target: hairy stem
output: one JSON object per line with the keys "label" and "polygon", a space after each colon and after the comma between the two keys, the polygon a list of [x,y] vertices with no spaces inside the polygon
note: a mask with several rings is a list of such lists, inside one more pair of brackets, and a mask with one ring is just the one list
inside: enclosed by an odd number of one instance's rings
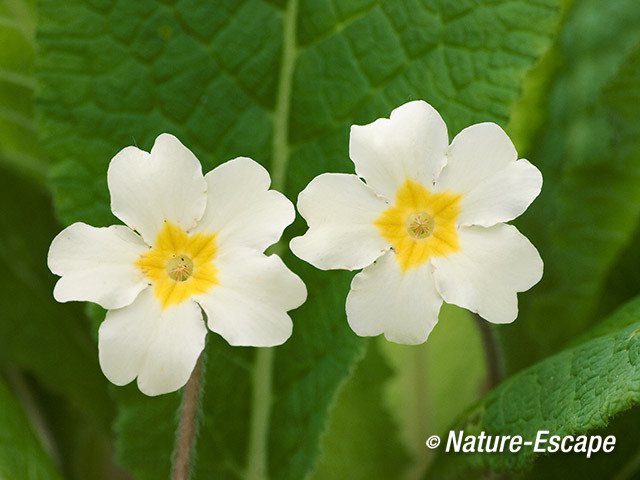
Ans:
{"label": "hairy stem", "polygon": [[176,439],[172,480],[188,480],[190,476],[191,458],[195,446],[196,440],[199,405],[202,388],[202,384],[201,379],[203,358],[205,354],[203,352],[198,360],[190,377],[185,387],[180,412],[180,419],[178,429],[176,433]]}
{"label": "hairy stem", "polygon": [[489,323],[476,314],[474,317],[479,328],[484,349],[487,368],[487,391],[490,391],[500,383],[503,377],[503,369],[500,350],[494,331]]}

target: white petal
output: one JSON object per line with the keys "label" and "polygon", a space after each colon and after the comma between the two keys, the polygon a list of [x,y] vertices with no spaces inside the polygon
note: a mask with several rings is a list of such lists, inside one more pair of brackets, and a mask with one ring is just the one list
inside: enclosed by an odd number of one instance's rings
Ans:
{"label": "white petal", "polygon": [[53,273],[62,277],[57,283],[54,289],[54,297],[58,302],[77,301],[88,301],[96,303],[107,309],[124,307],[131,304],[141,291],[149,285],[144,279],[141,272],[134,264],[142,254],[148,251],[148,247],[139,236],[127,227],[115,225],[107,228],[96,228],[83,223],[75,223],[62,231],[53,239],[48,256],[48,266]]}
{"label": "white petal", "polygon": [[442,300],[435,288],[432,269],[429,262],[405,272],[401,270],[392,250],[354,277],[346,304],[347,321],[355,333],[361,336],[374,336],[383,333],[386,339],[393,342],[405,344],[419,344],[425,342],[437,322]]}
{"label": "white petal", "polygon": [[464,194],[461,204],[461,213],[458,221],[459,225],[479,225],[487,227],[514,219],[523,213],[540,192],[542,185],[542,175],[537,168],[524,159],[518,160],[516,149],[507,135],[498,125],[491,123],[483,123],[474,125],[463,130],[454,138],[447,154],[448,161],[436,183],[436,191],[450,190]]}
{"label": "white petal", "polygon": [[255,248],[262,251],[279,240],[284,230],[295,219],[295,211],[292,203],[282,194],[274,190],[269,190],[271,179],[266,169],[252,159],[240,157],[220,165],[205,176],[208,185],[207,206],[203,217],[194,230],[196,232],[218,233],[217,241],[220,248],[244,246]]}
{"label": "white petal", "polygon": [[396,191],[409,178],[424,185],[431,185],[441,170],[445,162],[445,155],[448,144],[448,137],[446,125],[437,111],[424,101],[413,101],[396,108],[391,114],[390,119],[381,118],[370,124],[362,126],[352,125],[351,130],[349,150],[358,175],[366,180],[367,184],[380,194],[390,200],[394,200]]}
{"label": "white petal", "polygon": [[177,225],[186,231],[192,228],[201,217],[205,209],[207,185],[202,174],[201,165],[194,155],[172,135],[162,134],[156,140],[150,154],[135,147],[128,147],[119,152],[112,160],[108,170],[108,184],[111,195],[111,207],[114,214],[131,228],[139,232],[149,245],[153,246],[165,220]]}
{"label": "white petal", "polygon": [[206,330],[200,308],[190,300],[163,310],[151,289],[146,289],[131,306],[109,311],[99,330],[99,358],[102,369],[107,378],[116,385],[124,385],[130,382],[137,376],[139,389],[144,393],[153,396],[177,390],[186,383],[205,344]]}
{"label": "white petal", "polygon": [[124,385],[129,383],[137,376],[145,354],[147,350],[156,320],[159,315],[156,309],[149,309],[147,305],[153,289],[143,292],[133,304],[127,307],[108,311],[105,319],[100,326],[98,338],[100,365],[106,377],[113,383],[117,385]]}
{"label": "white petal", "polygon": [[195,298],[207,314],[209,328],[223,337],[232,345],[251,346],[271,346],[283,344],[292,333],[292,321],[286,312],[301,305],[306,300],[306,288],[303,282],[285,266],[281,259],[275,255],[267,256],[252,249],[241,248],[233,250],[228,250],[216,258],[215,264],[219,271],[218,278],[219,284],[206,293]]}
{"label": "white petal", "polygon": [[518,313],[516,292],[526,291],[542,279],[543,263],[535,247],[512,225],[498,224],[489,228],[476,226],[459,228],[458,234],[461,248],[460,252],[440,257],[435,257],[431,260],[435,268],[434,276],[437,288],[445,301],[468,309],[494,323],[509,323],[516,319]]}
{"label": "white petal", "polygon": [[322,174],[311,181],[298,197],[298,209],[309,225],[309,231],[303,236],[295,238],[291,241],[290,247],[294,254],[320,269],[359,269],[369,265],[391,247],[380,234],[373,222],[388,206],[387,202],[379,196],[355,175],[337,174]]}
{"label": "white petal", "polygon": [[186,384],[205,345],[205,339],[207,331],[200,307],[190,299],[180,304],[172,306],[162,311],[156,322],[152,338],[140,369],[137,381],[140,391],[148,395],[153,396],[175,391]]}

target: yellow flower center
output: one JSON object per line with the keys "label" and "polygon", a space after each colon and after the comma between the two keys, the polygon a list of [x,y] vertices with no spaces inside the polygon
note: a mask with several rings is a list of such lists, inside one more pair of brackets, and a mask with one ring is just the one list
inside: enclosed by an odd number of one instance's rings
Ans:
{"label": "yellow flower center", "polygon": [[208,234],[200,233],[193,235],[189,235],[177,225],[165,222],[163,229],[159,232],[154,247],[148,252],[140,256],[135,264],[154,285],[154,293],[164,308],[181,303],[194,295],[202,294],[218,284],[217,279],[218,272],[213,263],[217,250],[215,234]]}
{"label": "yellow flower center", "polygon": [[405,271],[423,264],[431,257],[442,256],[459,251],[460,247],[455,223],[460,211],[460,202],[463,196],[449,191],[437,193],[430,192],[417,182],[407,179],[400,189],[396,193],[395,203],[384,211],[374,222],[383,237],[392,244],[401,268]]}

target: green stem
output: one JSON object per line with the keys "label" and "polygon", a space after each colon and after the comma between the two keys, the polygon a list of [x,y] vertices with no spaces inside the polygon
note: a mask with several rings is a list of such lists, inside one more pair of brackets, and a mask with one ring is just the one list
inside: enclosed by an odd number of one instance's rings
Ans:
{"label": "green stem", "polygon": [[190,477],[191,460],[195,446],[198,423],[198,414],[200,403],[200,396],[202,392],[202,369],[203,359],[205,355],[203,352],[197,362],[184,390],[180,412],[180,420],[176,436],[175,454],[174,458],[172,480],[188,480]]}
{"label": "green stem", "polygon": [[289,157],[289,144],[288,133],[294,68],[297,55],[296,24],[298,12],[298,0],[289,0],[283,18],[283,42],[281,63],[273,122],[273,159],[271,171],[272,177],[272,188],[280,191],[284,190],[286,179],[286,170]]}
{"label": "green stem", "polygon": [[264,480],[268,477],[267,466],[267,455],[268,433],[272,395],[271,391],[274,351],[270,348],[261,348],[257,350],[255,366],[253,374],[252,417],[246,476],[246,480]]}
{"label": "green stem", "polygon": [[[273,121],[273,158],[271,168],[272,188],[281,191],[285,189],[287,165],[290,153],[288,133],[294,68],[297,55],[296,24],[298,13],[298,0],[289,0],[283,15],[283,39],[281,65],[279,75]],[[268,433],[272,402],[272,377],[274,358],[274,350],[270,348],[262,348],[257,351],[253,376],[252,413],[245,479],[250,480],[266,480],[268,476],[267,454],[268,450]],[[278,251],[278,246],[273,250]]]}

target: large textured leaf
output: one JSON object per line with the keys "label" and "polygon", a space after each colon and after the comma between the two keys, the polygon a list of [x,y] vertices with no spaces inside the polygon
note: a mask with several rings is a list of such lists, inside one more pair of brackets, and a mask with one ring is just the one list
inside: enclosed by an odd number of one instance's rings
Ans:
{"label": "large textured leaf", "polygon": [[8,389],[3,380],[0,379],[0,425],[3,425],[0,429],[0,477],[13,480],[58,480],[62,478],[59,474],[53,462],[43,448],[33,431],[25,414],[20,405]]}
{"label": "large textured leaf", "polygon": [[[347,154],[349,124],[369,122],[408,100],[422,97],[441,110],[453,133],[472,122],[492,120],[505,124],[524,71],[533,64],[549,42],[556,12],[555,0],[475,2],[365,0],[338,2],[314,0],[264,1],[260,0],[204,2],[182,0],[175,2],[135,1],[68,1],[62,9],[56,0],[42,0],[38,35],[41,56],[38,71],[44,152],[55,164],[54,186],[57,211],[65,222],[80,220],[96,225],[115,223],[109,211],[105,176],[108,160],[122,147],[134,143],[147,150],[157,134],[167,130],[179,136],[199,156],[206,170],[237,155],[250,156],[269,167],[276,187],[293,199],[313,176],[324,171],[352,171]],[[206,383],[195,478],[289,478],[302,479],[313,467],[329,406],[339,385],[351,373],[353,361],[361,355],[363,344],[345,325],[344,304],[351,274],[319,272],[287,255],[286,262],[303,277],[311,293],[308,302],[294,314],[294,335],[284,346],[271,350],[231,348],[218,339],[209,338]],[[167,477],[177,395],[148,400],[131,389],[124,396],[118,426],[122,458],[139,478]],[[285,237],[302,230],[301,221]]]}
{"label": "large textured leaf", "polygon": [[[504,382],[468,413],[467,417],[452,427],[454,431],[464,430],[466,435],[478,435],[483,431],[488,435],[520,435],[526,440],[535,440],[537,430],[548,430],[553,435],[574,435],[605,427],[611,417],[640,403],[640,297],[637,297],[583,338],[581,343],[520,372]],[[439,456],[432,472],[435,478],[459,478],[471,470],[476,476],[487,470],[495,471],[521,469],[529,465],[537,454],[530,448],[524,447],[519,453],[444,453]],[[634,450],[638,441],[632,437],[619,437],[618,442],[624,450]]]}
{"label": "large textured leaf", "polygon": [[34,104],[33,100],[35,85],[33,74],[35,42],[35,13],[34,0],[1,0],[0,5],[0,161],[7,164],[43,184],[46,177],[46,165],[39,160],[36,123],[34,117]]}
{"label": "large textured leaf", "polygon": [[[617,76],[630,73],[617,73],[620,65],[637,65],[637,59],[627,58],[640,39],[640,12],[634,0],[615,0],[605,3],[595,0],[576,1],[568,14],[554,53],[557,75],[548,88],[547,118],[542,129],[532,142],[533,148],[529,153],[543,172],[544,184],[541,196],[523,217],[519,225],[538,248],[545,262],[543,281],[528,294],[521,296],[519,320],[513,324],[500,329],[510,372],[516,371],[556,351],[593,323],[603,287],[621,253],[632,239],[640,212],[640,151],[636,134],[621,128],[621,124],[638,124],[639,102],[629,97],[617,107],[611,99],[609,82],[615,82]],[[620,94],[634,95],[626,85],[612,88]],[[624,104],[625,114],[619,109]]]}

